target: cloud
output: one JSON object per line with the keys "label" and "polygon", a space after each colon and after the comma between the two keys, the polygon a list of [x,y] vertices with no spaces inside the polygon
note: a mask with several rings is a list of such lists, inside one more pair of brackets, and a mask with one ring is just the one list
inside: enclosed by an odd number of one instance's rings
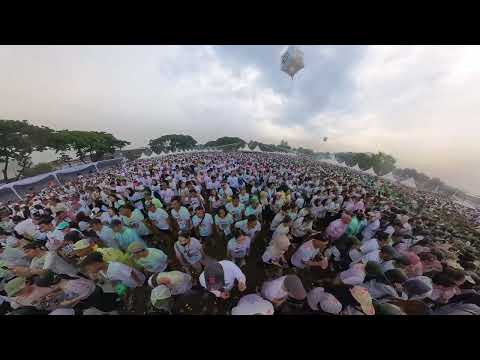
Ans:
{"label": "cloud", "polygon": [[[201,143],[222,136],[239,136],[247,140],[258,140],[273,144],[285,138],[293,145],[328,151],[387,151],[397,158],[400,166],[411,167],[479,193],[480,167],[476,166],[480,143],[476,139],[480,130],[478,103],[480,72],[480,46],[300,46],[305,55],[305,68],[298,73],[293,81],[280,70],[280,56],[287,46],[268,46],[0,46],[0,118],[25,119],[57,128],[109,131],[122,138],[132,141],[132,146],[143,146],[152,138],[171,133],[189,133]],[[327,144],[322,141],[323,135],[329,137]]]}

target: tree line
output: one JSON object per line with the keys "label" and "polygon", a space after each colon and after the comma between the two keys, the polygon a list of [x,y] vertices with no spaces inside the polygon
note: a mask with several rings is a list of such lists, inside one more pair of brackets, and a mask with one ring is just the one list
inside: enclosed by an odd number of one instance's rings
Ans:
{"label": "tree line", "polygon": [[95,161],[102,160],[106,154],[113,154],[116,150],[121,149],[130,144],[130,142],[118,139],[110,133],[94,131],[60,130],[58,131],[45,126],[37,126],[30,123],[26,120],[21,121],[17,120],[0,120],[0,162],[2,165],[2,171],[4,182],[9,182],[8,173],[9,167],[15,165],[17,168],[17,174],[14,180],[18,180],[23,176],[32,176],[35,169],[41,171],[48,170],[47,164],[32,166],[32,152],[37,151],[54,150],[60,160],[67,162],[72,160],[68,154],[70,152],[74,152],[80,161],[85,162],[88,160]]}

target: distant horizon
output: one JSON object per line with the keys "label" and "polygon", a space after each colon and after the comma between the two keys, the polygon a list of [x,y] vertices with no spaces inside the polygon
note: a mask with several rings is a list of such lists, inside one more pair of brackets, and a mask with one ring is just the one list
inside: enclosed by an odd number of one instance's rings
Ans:
{"label": "distant horizon", "polygon": [[[299,46],[303,52],[305,67],[292,78],[280,70],[280,56],[288,46],[205,46],[0,46],[0,119],[25,120],[37,125],[45,125],[57,130],[65,129],[106,131],[132,143],[131,148],[148,146],[148,140],[167,134],[179,133],[190,134],[201,143],[224,136],[235,136],[268,144],[279,144],[283,138],[292,146],[310,148],[317,152],[384,152],[396,157],[398,168],[412,168],[469,193],[480,194],[480,168],[477,157],[480,152],[478,94],[480,90],[480,46]],[[53,160],[44,154],[41,161]],[[328,136],[327,144],[318,140]]]}

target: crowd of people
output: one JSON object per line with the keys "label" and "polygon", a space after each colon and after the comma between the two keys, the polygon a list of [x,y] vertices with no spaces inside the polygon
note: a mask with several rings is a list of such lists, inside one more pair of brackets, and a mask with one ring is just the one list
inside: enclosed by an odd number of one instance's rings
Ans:
{"label": "crowd of people", "polygon": [[305,157],[266,153],[228,152],[199,152],[132,161],[94,174],[81,176],[61,186],[52,184],[40,192],[27,194],[23,200],[0,205],[0,313],[9,315],[168,314],[268,315],[415,315],[480,314],[479,211],[463,207],[440,195],[408,189],[350,169],[323,163]]}

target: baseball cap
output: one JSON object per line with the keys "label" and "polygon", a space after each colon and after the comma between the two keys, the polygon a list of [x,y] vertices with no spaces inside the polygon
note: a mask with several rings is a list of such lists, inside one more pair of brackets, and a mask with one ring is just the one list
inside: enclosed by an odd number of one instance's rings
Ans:
{"label": "baseball cap", "polygon": [[410,299],[422,299],[427,297],[431,295],[433,288],[432,280],[425,276],[418,276],[408,280],[403,284],[404,288],[408,294]]}
{"label": "baseball cap", "polygon": [[171,292],[169,288],[167,286],[163,285],[159,285],[152,290],[150,298],[152,305],[156,308],[163,308],[168,302],[168,301],[171,297]]}
{"label": "baseball cap", "polygon": [[325,292],[322,287],[318,287],[313,289],[309,292],[307,296],[307,300],[308,304],[312,310],[318,311],[320,309],[326,313],[338,315],[342,309],[342,305],[335,296],[329,293]]}
{"label": "baseball cap", "polygon": [[224,272],[223,268],[219,262],[212,262],[206,266],[204,273],[205,280],[206,286],[208,290],[218,290],[222,289],[225,285]]}
{"label": "baseball cap", "polygon": [[286,290],[289,294],[289,296],[296,300],[304,300],[307,296],[306,290],[305,289],[302,283],[300,278],[296,275],[288,275],[285,277],[284,284]]}
{"label": "baseball cap", "polygon": [[368,290],[363,287],[359,286],[355,286],[350,289],[350,292],[354,299],[359,303],[361,307],[363,312],[367,315],[375,315],[375,307],[374,309],[372,298],[368,291]]}
{"label": "baseball cap", "polygon": [[134,242],[128,246],[127,251],[128,252],[134,254],[139,253],[145,250],[146,250],[146,246],[143,242],[137,241]]}
{"label": "baseball cap", "polygon": [[233,308],[231,312],[232,315],[274,315],[274,308],[271,302],[268,301],[256,294],[249,294],[242,297],[239,301],[236,307]]}
{"label": "baseball cap", "polygon": [[78,250],[82,250],[88,248],[90,245],[90,241],[87,239],[82,239],[78,241],[73,245],[73,250],[78,251]]}
{"label": "baseball cap", "polygon": [[395,305],[388,303],[385,303],[381,304],[376,304],[375,306],[375,310],[377,315],[406,315],[406,313],[399,307]]}

